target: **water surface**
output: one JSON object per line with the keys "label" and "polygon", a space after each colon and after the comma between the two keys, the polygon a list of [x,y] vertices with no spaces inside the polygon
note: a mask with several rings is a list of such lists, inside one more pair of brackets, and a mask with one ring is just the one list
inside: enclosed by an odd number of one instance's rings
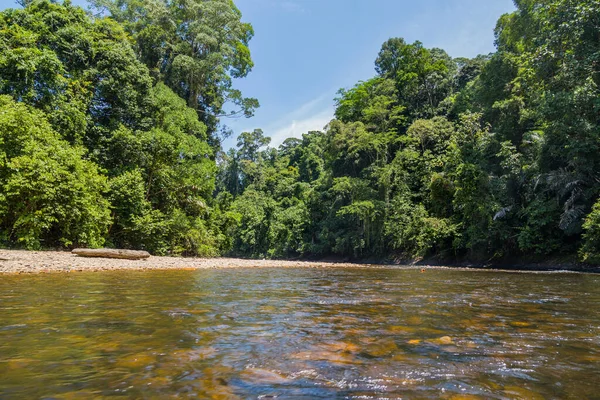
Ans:
{"label": "water surface", "polygon": [[481,271],[388,269],[245,269],[182,271],[108,272],[20,276],[0,276],[0,399],[162,398],[325,398],[374,399],[378,398],[443,399],[573,399],[600,398],[600,276],[579,274],[522,274]]}

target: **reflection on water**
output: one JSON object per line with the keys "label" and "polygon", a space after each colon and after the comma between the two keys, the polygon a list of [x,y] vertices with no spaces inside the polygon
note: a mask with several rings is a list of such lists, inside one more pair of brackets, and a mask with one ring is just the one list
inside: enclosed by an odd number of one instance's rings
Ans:
{"label": "reflection on water", "polygon": [[600,276],[572,274],[516,274],[479,271],[431,270],[387,269],[254,269],[81,273],[66,275],[0,276],[0,399],[44,398],[49,399],[100,398],[110,396],[125,398],[357,398],[476,399],[480,398],[571,399],[599,398],[600,377]]}

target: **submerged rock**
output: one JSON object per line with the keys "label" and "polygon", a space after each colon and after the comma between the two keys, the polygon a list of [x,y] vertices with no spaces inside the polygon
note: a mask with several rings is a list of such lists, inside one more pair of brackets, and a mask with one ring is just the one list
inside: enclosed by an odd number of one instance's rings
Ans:
{"label": "submerged rock", "polygon": [[252,382],[256,384],[264,384],[268,385],[285,384],[290,383],[292,380],[283,375],[276,372],[265,369],[259,368],[251,368],[244,370],[241,374],[242,379]]}
{"label": "submerged rock", "polygon": [[430,342],[440,345],[450,345],[454,344],[454,343],[451,337],[447,336],[443,336],[441,337],[433,340]]}

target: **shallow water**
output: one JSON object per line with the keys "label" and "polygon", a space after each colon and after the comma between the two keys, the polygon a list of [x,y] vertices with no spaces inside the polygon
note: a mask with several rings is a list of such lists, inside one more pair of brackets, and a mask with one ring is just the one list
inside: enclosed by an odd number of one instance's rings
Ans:
{"label": "shallow water", "polygon": [[600,276],[579,274],[525,274],[479,271],[390,269],[240,269],[181,271],[114,272],[19,276],[0,276],[0,399],[79,399],[111,397],[130,398],[309,398],[513,399],[600,399]]}

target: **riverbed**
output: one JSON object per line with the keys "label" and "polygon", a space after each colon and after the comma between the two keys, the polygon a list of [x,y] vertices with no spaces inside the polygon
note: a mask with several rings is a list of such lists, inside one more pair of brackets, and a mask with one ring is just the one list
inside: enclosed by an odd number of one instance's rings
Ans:
{"label": "riverbed", "polygon": [[72,274],[5,275],[0,277],[0,399],[46,398],[51,399],[106,398],[305,398],[373,399],[377,398],[458,399],[574,399],[597,398],[600,381],[600,275],[561,273],[529,273],[381,268],[377,269],[337,268],[241,268],[231,269],[83,272]]}
{"label": "riverbed", "polygon": [[278,260],[227,258],[223,257],[213,258],[178,257],[160,256],[153,256],[148,259],[132,260],[81,257],[66,251],[40,251],[8,250],[0,249],[0,274],[58,273],[69,272],[102,271],[129,270],[182,270],[238,268],[343,268],[354,267],[371,268],[384,267],[375,265],[346,263],[341,262]]}

